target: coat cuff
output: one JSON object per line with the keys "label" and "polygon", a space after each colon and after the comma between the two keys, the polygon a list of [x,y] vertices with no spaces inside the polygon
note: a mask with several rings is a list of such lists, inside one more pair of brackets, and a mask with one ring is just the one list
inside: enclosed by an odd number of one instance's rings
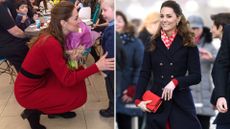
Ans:
{"label": "coat cuff", "polygon": [[173,78],[175,79],[172,79],[173,84],[174,82],[175,88],[177,87],[179,83],[177,79]]}
{"label": "coat cuff", "polygon": [[127,92],[126,95],[132,98],[134,97],[136,91],[136,87],[134,86],[130,86],[127,88]]}
{"label": "coat cuff", "polygon": [[141,101],[140,99],[136,99],[135,101],[135,105],[138,106]]}

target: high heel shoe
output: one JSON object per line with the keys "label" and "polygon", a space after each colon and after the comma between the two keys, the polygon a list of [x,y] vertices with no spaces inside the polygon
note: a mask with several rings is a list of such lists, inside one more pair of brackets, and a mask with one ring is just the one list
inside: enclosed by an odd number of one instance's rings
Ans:
{"label": "high heel shoe", "polygon": [[46,129],[46,127],[40,124],[40,116],[42,113],[41,111],[30,109],[26,109],[22,112],[21,116],[23,119],[27,119],[32,129]]}

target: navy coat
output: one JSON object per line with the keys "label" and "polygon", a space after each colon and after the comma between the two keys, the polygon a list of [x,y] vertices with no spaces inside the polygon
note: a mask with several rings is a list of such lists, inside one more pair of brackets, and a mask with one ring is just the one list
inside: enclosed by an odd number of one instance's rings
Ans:
{"label": "navy coat", "polygon": [[121,113],[132,116],[140,116],[142,115],[142,111],[138,108],[137,109],[135,105],[133,102],[129,103],[125,103],[122,101],[123,91],[127,89],[128,87],[128,86],[132,85],[136,86],[138,79],[140,71],[143,58],[144,54],[144,46],[140,40],[139,39],[132,36],[131,36],[130,40],[126,42],[123,39],[123,47],[125,51],[125,54],[127,57],[125,61],[125,67],[121,70],[123,71],[117,71],[117,75],[121,75],[116,79],[120,81],[120,83],[117,83],[116,92],[117,92],[116,97],[117,97],[116,102],[116,111],[117,113]]}
{"label": "navy coat", "polygon": [[[224,28],[223,38],[222,39],[221,43],[221,47],[216,58],[216,60],[213,67],[212,76],[215,87],[212,94],[211,103],[214,105],[216,105],[217,99],[220,97],[225,97],[228,105],[228,108],[230,107],[230,25],[226,25]],[[228,111],[225,113],[219,113],[216,118],[214,122],[214,123],[219,124],[229,124],[230,122],[230,110],[228,109]]]}
{"label": "navy coat", "polygon": [[164,101],[156,113],[147,113],[147,125],[149,129],[165,129],[166,122],[169,120],[172,129],[201,129],[200,124],[196,116],[195,108],[189,86],[197,84],[201,81],[201,75],[199,55],[197,47],[187,47],[182,45],[182,36],[177,35],[174,40],[170,49],[167,49],[159,36],[156,40],[156,49],[151,52],[145,52],[145,53],[139,80],[137,86],[137,94],[136,98],[141,99],[141,97],[145,91],[152,71],[154,80],[150,90],[160,96],[162,95],[162,90],[173,78],[177,79],[179,83],[173,92],[173,96],[172,100],[168,101]]}

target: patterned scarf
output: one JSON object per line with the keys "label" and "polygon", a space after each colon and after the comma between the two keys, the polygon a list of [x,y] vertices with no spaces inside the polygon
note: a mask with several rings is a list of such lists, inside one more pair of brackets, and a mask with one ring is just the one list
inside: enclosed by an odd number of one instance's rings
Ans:
{"label": "patterned scarf", "polygon": [[176,36],[177,32],[177,30],[173,32],[171,36],[169,38],[163,30],[161,30],[161,38],[165,46],[169,49],[172,44],[172,43]]}

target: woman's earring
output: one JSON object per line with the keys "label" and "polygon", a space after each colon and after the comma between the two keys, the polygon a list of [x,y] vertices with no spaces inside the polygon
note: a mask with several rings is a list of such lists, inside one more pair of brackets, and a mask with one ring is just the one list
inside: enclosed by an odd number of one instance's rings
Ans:
{"label": "woman's earring", "polygon": [[177,27],[179,23],[180,22],[177,22]]}

